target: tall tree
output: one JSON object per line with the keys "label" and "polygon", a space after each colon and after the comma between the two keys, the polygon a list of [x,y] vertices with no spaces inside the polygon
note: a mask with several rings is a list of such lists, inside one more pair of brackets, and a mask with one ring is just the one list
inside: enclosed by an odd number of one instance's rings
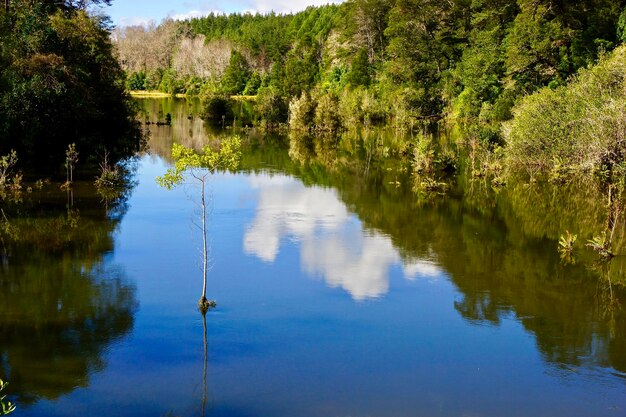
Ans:
{"label": "tall tree", "polygon": [[233,95],[242,93],[246,85],[251,73],[249,65],[244,56],[238,50],[233,50],[231,54],[229,65],[224,72],[221,82],[222,88],[225,93]]}

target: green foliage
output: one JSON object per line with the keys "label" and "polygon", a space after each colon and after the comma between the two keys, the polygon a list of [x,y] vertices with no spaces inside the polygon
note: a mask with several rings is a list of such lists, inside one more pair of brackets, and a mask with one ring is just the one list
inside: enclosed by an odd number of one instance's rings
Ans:
{"label": "green foliage", "polygon": [[320,45],[317,41],[309,37],[305,37],[303,40],[296,44],[294,48],[289,52],[285,60],[283,76],[281,81],[282,91],[285,96],[291,97],[296,96],[305,91],[311,91],[319,77]]}
{"label": "green foliage", "polygon": [[413,152],[413,157],[411,161],[413,172],[419,174],[432,174],[434,170],[435,153],[433,147],[431,139],[424,135],[419,135],[416,140]]}
{"label": "green foliage", "polygon": [[13,412],[16,408],[14,404],[10,402],[5,402],[6,396],[2,395],[2,391],[7,387],[8,383],[5,382],[0,379],[0,415],[2,416],[7,415]]}
{"label": "green foliage", "polygon": [[317,105],[315,110],[314,121],[315,127],[318,131],[331,132],[335,132],[342,128],[342,124],[339,115],[339,99],[332,93],[326,93],[317,99]]}
{"label": "green foliage", "polygon": [[[400,129],[414,128],[416,118],[432,120],[447,117],[460,126],[463,133],[490,136],[492,144],[501,141],[500,124],[512,117],[511,109],[520,98],[546,86],[554,89],[565,84],[576,71],[593,64],[602,53],[611,51],[623,35],[624,18],[623,4],[610,0],[583,0],[576,2],[555,2],[551,0],[351,0],[338,5],[312,7],[295,14],[248,14],[212,15],[180,23],[177,33],[184,33],[186,37],[203,36],[206,42],[223,42],[231,56],[226,70],[181,87],[188,92],[203,90],[197,84],[220,84],[222,93],[254,95],[260,88],[271,87],[288,103],[305,92],[314,97],[331,91],[339,97],[342,123],[349,125],[379,121],[391,121]],[[367,98],[373,109],[362,112],[359,107],[361,98]],[[344,95],[347,86],[360,90],[356,96]]]}
{"label": "green foliage", "polygon": [[[507,143],[507,164],[514,168],[524,168],[531,174],[552,169],[567,169],[590,172],[600,169],[602,165],[612,166],[622,160],[626,150],[626,47],[620,47],[612,54],[602,59],[598,65],[588,70],[582,70],[570,84],[555,89],[545,88],[534,94],[524,98],[514,110],[514,119],[506,124],[504,133]],[[555,166],[555,160],[559,166]]]}
{"label": "green foliage", "polygon": [[126,82],[126,88],[130,90],[146,90],[147,78],[145,71],[141,71],[139,72],[134,72],[129,75]]}
{"label": "green foliage", "polygon": [[355,87],[360,86],[367,86],[371,83],[370,68],[366,49],[360,49],[352,61],[350,72],[348,74],[348,82],[351,86]]}
{"label": "green foliage", "polygon": [[575,243],[577,239],[577,235],[573,234],[566,230],[565,235],[561,235],[559,238],[558,249],[561,254],[571,254],[573,250]]}
{"label": "green foliage", "polygon": [[611,259],[614,255],[610,249],[611,245],[611,242],[604,231],[601,235],[595,236],[587,242],[586,246],[589,247],[595,251],[604,259]]}
{"label": "green foliage", "polygon": [[161,186],[167,189],[171,189],[183,183],[185,179],[185,173],[190,172],[192,176],[196,173],[201,172],[212,174],[219,170],[233,170],[237,168],[241,159],[241,139],[238,137],[234,137],[221,142],[219,150],[215,150],[208,145],[203,148],[202,153],[198,153],[191,149],[179,144],[174,144],[172,148],[172,157],[175,162],[173,167],[169,169],[163,176],[157,178],[157,183]]}
{"label": "green foliage", "polygon": [[184,92],[184,82],[177,77],[176,71],[172,69],[168,69],[162,73],[160,82],[158,88],[159,90],[173,95],[180,94]]}
{"label": "green foliage", "polygon": [[73,174],[77,161],[78,163],[79,152],[77,151],[75,143],[71,143],[68,147],[66,151],[66,157],[65,164],[67,176],[66,181],[71,184],[73,181]]}
{"label": "green foliage", "polygon": [[625,7],[620,14],[617,26],[617,30],[618,40],[622,42],[626,42],[626,7]]}
{"label": "green foliage", "polygon": [[85,162],[95,162],[90,157],[107,145],[116,159],[126,157],[137,149],[139,141],[131,102],[124,92],[124,75],[114,56],[106,19],[92,15],[68,2],[16,1],[9,10],[0,14],[0,113],[0,154],[14,149],[21,155],[21,163],[34,170],[57,170],[62,167],[65,157],[64,150],[69,143],[75,142],[85,156]]}
{"label": "green foliage", "polygon": [[308,131],[312,126],[315,114],[315,106],[310,96],[306,91],[298,97],[294,97],[289,104],[289,121],[290,129],[294,131]]}
{"label": "green foliage", "polygon": [[251,73],[249,66],[244,56],[240,52],[233,50],[231,54],[229,66],[227,67],[225,72],[221,79],[221,88],[224,93],[230,95],[237,95],[242,93],[246,87]]}
{"label": "green foliage", "polygon": [[247,81],[244,89],[242,93],[244,95],[256,95],[258,91],[262,84],[262,80],[261,76],[258,71],[254,71],[251,75]]}
{"label": "green foliage", "polygon": [[265,122],[266,127],[275,127],[287,120],[287,116],[288,110],[284,100],[275,88],[268,87],[264,87],[259,89],[256,99],[255,110],[263,122]]}
{"label": "green foliage", "polygon": [[114,196],[116,192],[121,190],[125,182],[125,176],[122,167],[118,164],[111,164],[109,157],[109,153],[105,151],[103,159],[100,163],[100,174],[95,180],[94,184],[99,191],[110,194]]}
{"label": "green foliage", "polygon": [[4,189],[11,183],[14,176],[14,172],[17,162],[18,162],[17,153],[14,149],[6,155],[0,156],[0,189]]}

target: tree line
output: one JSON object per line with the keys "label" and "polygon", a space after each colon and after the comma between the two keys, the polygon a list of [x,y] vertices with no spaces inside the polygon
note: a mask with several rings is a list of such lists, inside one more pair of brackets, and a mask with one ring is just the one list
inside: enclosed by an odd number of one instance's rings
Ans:
{"label": "tree line", "polygon": [[371,114],[362,115],[360,119],[381,116],[384,120],[447,116],[462,124],[478,125],[482,136],[495,135],[500,122],[511,118],[511,109],[518,99],[544,86],[556,87],[564,84],[578,70],[594,63],[600,55],[615,48],[624,37],[624,1],[600,0],[350,0],[342,4],[312,7],[296,14],[215,14],[182,22],[165,21],[161,25],[147,28],[126,28],[116,31],[116,43],[122,63],[129,74],[129,88],[158,89],[169,92],[197,94],[201,92],[256,95],[261,89],[270,89],[287,102],[306,93],[318,97],[328,93],[343,101],[364,99],[353,95],[356,90],[365,90],[369,100],[376,104]]}

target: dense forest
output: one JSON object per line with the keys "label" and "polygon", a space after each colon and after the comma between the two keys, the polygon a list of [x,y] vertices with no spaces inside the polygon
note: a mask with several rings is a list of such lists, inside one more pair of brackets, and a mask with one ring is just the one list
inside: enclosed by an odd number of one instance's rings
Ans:
{"label": "dense forest", "polygon": [[11,157],[2,159],[3,172],[17,161],[21,167],[51,175],[63,170],[68,146],[72,144],[80,154],[81,164],[91,162],[96,166],[106,152],[111,162],[133,154],[139,142],[139,132],[135,124],[132,103],[125,90],[124,73],[113,54],[113,46],[110,39],[110,23],[107,18],[87,13],[89,4],[109,4],[109,0],[74,1],[28,0],[7,0],[0,10],[0,155],[6,155],[15,150]]}
{"label": "dense forest", "polygon": [[[452,127],[460,141],[491,150],[507,144],[509,166],[523,167],[533,176],[536,171],[562,170],[563,166],[610,171],[623,153],[619,111],[603,112],[605,105],[616,109],[625,94],[615,85],[624,85],[623,72],[603,70],[617,66],[626,52],[618,46],[626,37],[626,1],[598,0],[349,0],[341,4],[310,8],[296,14],[214,14],[185,21],[165,20],[158,25],[118,28],[114,31],[105,17],[87,13],[88,5],[110,1],[40,1],[11,0],[0,13],[0,151],[4,156],[12,149],[32,166],[62,165],[68,144],[75,143],[83,156],[103,154],[104,149],[118,156],[131,153],[138,141],[133,129],[131,104],[124,90],[155,90],[201,96],[207,101],[205,116],[223,120],[228,110],[224,100],[233,95],[252,96],[264,126],[288,125],[294,130],[332,132],[353,126],[390,125],[403,129],[438,121]],[[572,124],[571,119],[591,110],[604,116],[601,122],[591,123],[570,136],[559,134]],[[590,128],[596,137],[615,137],[614,141],[597,148],[593,158],[579,157]],[[570,110],[553,105],[553,101],[580,105]],[[513,156],[533,155],[534,160],[521,160]],[[544,108],[553,111],[548,122]],[[552,126],[562,126],[560,130],[544,131]],[[559,148],[544,153],[555,143]],[[593,103],[585,98],[602,98]],[[553,135],[563,140],[545,139]]]}
{"label": "dense forest", "polygon": [[293,15],[253,14],[212,15],[183,22],[165,21],[160,26],[123,28],[116,31],[115,37],[122,64],[129,74],[128,86],[132,89],[154,89],[174,93],[216,93],[254,95],[272,92],[288,102],[304,93],[314,96],[330,95],[344,121],[397,121],[405,124],[414,118],[446,116],[461,125],[480,121],[482,136],[496,135],[500,122],[510,118],[512,108],[518,99],[544,86],[555,88],[566,83],[579,69],[594,64],[601,55],[614,49],[625,35],[624,1],[600,0],[565,1],[561,0],[350,0],[342,4],[309,8]]}

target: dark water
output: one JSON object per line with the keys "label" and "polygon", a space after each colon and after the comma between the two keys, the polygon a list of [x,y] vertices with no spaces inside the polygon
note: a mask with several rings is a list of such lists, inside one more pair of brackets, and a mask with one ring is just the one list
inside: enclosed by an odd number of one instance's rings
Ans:
{"label": "dark water", "polygon": [[[71,205],[54,183],[26,196],[20,205],[3,203],[0,278],[0,377],[10,380],[9,396],[17,401],[16,416],[459,416],[626,416],[626,303],[624,261],[620,255],[608,264],[599,264],[583,243],[602,228],[606,219],[603,196],[591,187],[512,184],[495,192],[486,180],[468,181],[461,174],[444,197],[415,193],[403,164],[369,157],[366,144],[345,136],[331,163],[308,158],[303,165],[294,141],[249,132],[241,173],[216,175],[210,186],[213,198],[210,226],[212,261],[208,289],[219,306],[203,319],[195,307],[201,291],[200,235],[194,226],[194,187],[161,190],[153,180],[167,169],[172,140],[200,147],[212,132],[195,116],[199,110],[193,103],[154,100],[142,102],[150,121],[171,112],[173,127],[151,125],[151,151],[140,158],[128,198],[105,202],[87,183],[78,185]],[[556,250],[558,235],[567,229],[579,234],[574,264],[563,265]],[[395,137],[388,135],[375,152],[393,153]],[[361,154],[362,163],[345,162]],[[617,231],[618,248],[624,233]]]}

